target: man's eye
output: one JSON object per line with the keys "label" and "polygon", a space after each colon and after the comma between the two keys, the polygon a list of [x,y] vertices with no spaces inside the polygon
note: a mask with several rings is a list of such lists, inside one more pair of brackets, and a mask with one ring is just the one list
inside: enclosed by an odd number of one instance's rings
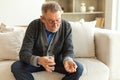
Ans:
{"label": "man's eye", "polygon": [[55,21],[50,21],[48,22],[53,23]]}

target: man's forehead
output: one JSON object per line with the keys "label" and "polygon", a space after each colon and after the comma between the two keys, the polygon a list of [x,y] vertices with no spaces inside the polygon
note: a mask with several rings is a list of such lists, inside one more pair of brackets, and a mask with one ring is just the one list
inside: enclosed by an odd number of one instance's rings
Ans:
{"label": "man's forehead", "polygon": [[48,11],[45,15],[45,17],[50,18],[61,18],[61,14],[60,11],[54,12]]}

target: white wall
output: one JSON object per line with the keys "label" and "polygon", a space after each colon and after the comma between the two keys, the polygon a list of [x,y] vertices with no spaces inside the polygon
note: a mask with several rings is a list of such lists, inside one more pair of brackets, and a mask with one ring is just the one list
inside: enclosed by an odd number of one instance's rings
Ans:
{"label": "white wall", "polygon": [[41,4],[45,1],[43,0],[0,0],[0,22],[2,22],[8,25],[28,25],[29,23],[30,22],[34,19],[39,18],[39,17],[41,14]]}

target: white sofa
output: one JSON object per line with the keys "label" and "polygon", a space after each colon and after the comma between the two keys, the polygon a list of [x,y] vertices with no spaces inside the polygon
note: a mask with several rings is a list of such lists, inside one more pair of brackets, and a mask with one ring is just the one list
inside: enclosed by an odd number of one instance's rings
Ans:
{"label": "white sofa", "polygon": [[[120,69],[118,72],[117,68],[118,70],[120,66],[118,61],[120,61],[119,58],[120,48],[119,50],[120,44],[120,33],[109,30],[94,28],[95,24],[94,22],[70,22],[71,26],[72,26],[73,38],[74,49],[75,55],[75,59],[79,61],[84,67],[84,71],[80,79],[81,80],[115,80],[119,80],[120,78],[119,79]],[[20,49],[24,35],[25,29],[21,28],[14,28],[10,30],[12,31],[6,32],[0,32],[0,80],[16,80],[11,72],[11,64],[17,60],[18,60],[18,53]],[[61,80],[61,78],[65,75],[53,72],[51,73],[43,71],[43,72],[32,73],[35,79],[36,80]]]}

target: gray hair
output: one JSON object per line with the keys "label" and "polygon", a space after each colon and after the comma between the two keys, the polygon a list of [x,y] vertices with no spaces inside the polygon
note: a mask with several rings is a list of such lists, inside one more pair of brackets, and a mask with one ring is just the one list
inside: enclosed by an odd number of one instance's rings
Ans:
{"label": "gray hair", "polygon": [[61,7],[57,2],[53,1],[49,1],[45,2],[42,6],[42,15],[43,15],[49,10],[52,12],[62,11]]}

